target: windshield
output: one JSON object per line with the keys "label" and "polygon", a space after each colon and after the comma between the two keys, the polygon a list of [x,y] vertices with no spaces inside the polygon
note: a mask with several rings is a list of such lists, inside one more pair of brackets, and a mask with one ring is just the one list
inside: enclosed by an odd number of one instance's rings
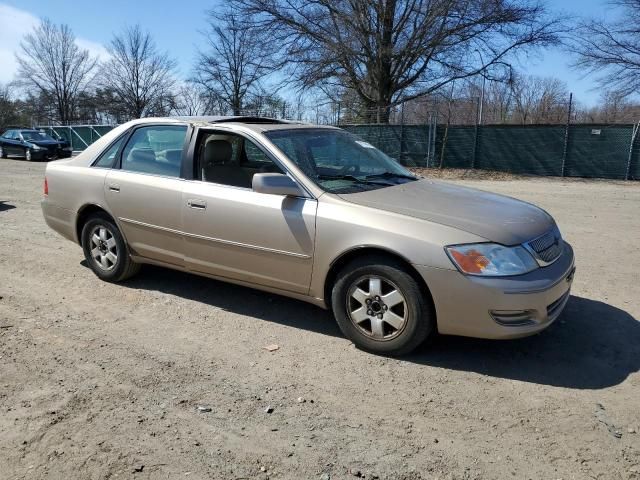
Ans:
{"label": "windshield", "polygon": [[265,132],[265,135],[313,181],[323,190],[334,193],[351,193],[396,185],[417,180],[412,174],[398,163],[370,144],[347,132],[337,129],[304,128],[306,129],[277,130]]}
{"label": "windshield", "polygon": [[36,131],[22,131],[21,133],[24,140],[29,141],[56,141],[51,137],[42,132]]}

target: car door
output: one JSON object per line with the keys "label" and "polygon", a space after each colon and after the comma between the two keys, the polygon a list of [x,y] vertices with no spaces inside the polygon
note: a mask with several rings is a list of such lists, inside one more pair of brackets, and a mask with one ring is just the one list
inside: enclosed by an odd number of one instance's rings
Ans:
{"label": "car door", "polygon": [[182,186],[184,182],[180,177],[182,154],[187,129],[185,125],[165,125],[155,124],[137,127],[130,135],[121,151],[116,167],[107,174],[104,187],[106,201],[110,209],[117,218],[122,231],[133,254],[180,267],[184,267],[181,227]]}
{"label": "car door", "polygon": [[15,137],[17,133],[14,129],[6,132],[3,136],[3,147],[7,155],[12,155],[21,154],[23,151],[18,151],[17,144]]}
{"label": "car door", "polygon": [[252,175],[257,171],[283,172],[282,168],[257,144],[242,136],[225,132],[201,132],[194,155],[196,170],[195,180],[186,181],[182,197],[183,223],[186,235],[185,260],[188,268],[193,271],[299,293],[308,293],[312,270],[317,202],[314,198],[298,198],[254,192],[251,188]]}
{"label": "car door", "polygon": [[23,136],[21,131],[15,131],[14,137],[15,147],[15,153],[22,156],[26,156],[26,153],[28,149],[26,142]]}

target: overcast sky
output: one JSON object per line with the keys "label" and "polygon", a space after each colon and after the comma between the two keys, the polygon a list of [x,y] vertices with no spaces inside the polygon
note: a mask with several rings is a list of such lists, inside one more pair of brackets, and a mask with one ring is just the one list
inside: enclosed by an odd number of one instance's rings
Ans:
{"label": "overcast sky", "polygon": [[[123,26],[140,23],[144,29],[150,31],[160,48],[167,51],[178,60],[179,73],[183,78],[189,75],[196,50],[201,43],[200,31],[205,28],[205,11],[219,3],[209,0],[191,0],[179,3],[167,0],[111,0],[107,2],[73,2],[58,0],[0,0],[0,84],[12,80],[16,70],[15,53],[22,36],[36,25],[40,17],[47,17],[56,23],[67,23],[77,36],[79,44],[95,55],[106,56],[103,45],[109,41],[113,33],[119,31]],[[594,77],[582,78],[581,74],[569,68],[570,56],[558,49],[548,49],[528,58],[523,58],[516,67],[529,73],[544,76],[555,76],[566,82],[578,101],[586,105],[591,105],[597,102],[600,93],[595,87]],[[556,0],[547,2],[552,8],[559,9],[572,16],[584,15],[598,17],[606,17],[614,14],[605,0]]]}

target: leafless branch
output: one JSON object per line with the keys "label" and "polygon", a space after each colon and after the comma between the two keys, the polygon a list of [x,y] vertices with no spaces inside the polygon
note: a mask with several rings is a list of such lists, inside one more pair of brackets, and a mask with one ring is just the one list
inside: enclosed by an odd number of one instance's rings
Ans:
{"label": "leafless branch", "polygon": [[262,30],[249,28],[245,20],[236,12],[229,10],[223,12],[209,11],[208,16],[208,30],[202,33],[207,47],[199,51],[194,69],[194,80],[205,88],[211,96],[219,99],[227,105],[235,115],[240,115],[247,99],[253,95],[257,95],[270,75],[280,67],[280,63],[276,62],[273,49],[273,40]]}
{"label": "leafless branch", "polygon": [[[282,47],[280,53],[290,64],[289,71],[298,83],[305,88],[336,82],[355,92],[368,109],[381,111],[377,121],[385,121],[384,115],[392,106],[404,101],[429,94],[458,79],[470,78],[497,64],[505,65],[514,54],[531,46],[548,45],[557,42],[562,23],[549,15],[543,4],[533,0],[351,0],[232,0],[232,4],[251,17],[252,31],[267,31]],[[484,61],[479,63],[477,50]]]}
{"label": "leafless branch", "polygon": [[114,91],[118,100],[131,118],[139,118],[144,116],[165,114],[168,109],[172,104],[172,91],[175,81],[173,76],[176,62],[165,53],[159,52],[150,34],[142,31],[141,26],[137,25],[126,29],[114,36],[108,48],[111,57],[103,66],[101,78],[103,86]]}
{"label": "leafless branch", "polygon": [[97,59],[90,57],[88,50],[83,50],[76,45],[75,37],[70,28],[64,24],[56,25],[47,19],[43,19],[37,28],[33,32],[26,35],[21,43],[16,57],[18,64],[18,76],[20,84],[41,94],[54,97],[56,103],[58,119],[63,124],[67,123],[72,119],[76,101],[79,94],[87,89],[94,76]]}
{"label": "leafless branch", "polygon": [[580,22],[572,37],[572,41],[569,47],[570,51],[578,56],[573,66],[580,71],[599,75],[598,80],[599,86],[607,90],[613,90],[624,96],[635,94],[640,90],[640,0],[614,0],[611,5],[620,8],[620,18],[614,21],[592,20]]}

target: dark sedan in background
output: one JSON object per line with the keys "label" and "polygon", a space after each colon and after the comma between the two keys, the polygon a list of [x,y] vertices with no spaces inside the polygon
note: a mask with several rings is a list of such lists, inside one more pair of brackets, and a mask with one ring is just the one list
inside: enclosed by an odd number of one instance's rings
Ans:
{"label": "dark sedan in background", "polygon": [[69,158],[72,154],[72,149],[68,142],[63,140],[56,140],[43,132],[31,129],[9,129],[0,136],[0,158],[6,158],[10,155],[14,155],[24,157],[27,161],[36,160],[51,160],[61,158]]}

